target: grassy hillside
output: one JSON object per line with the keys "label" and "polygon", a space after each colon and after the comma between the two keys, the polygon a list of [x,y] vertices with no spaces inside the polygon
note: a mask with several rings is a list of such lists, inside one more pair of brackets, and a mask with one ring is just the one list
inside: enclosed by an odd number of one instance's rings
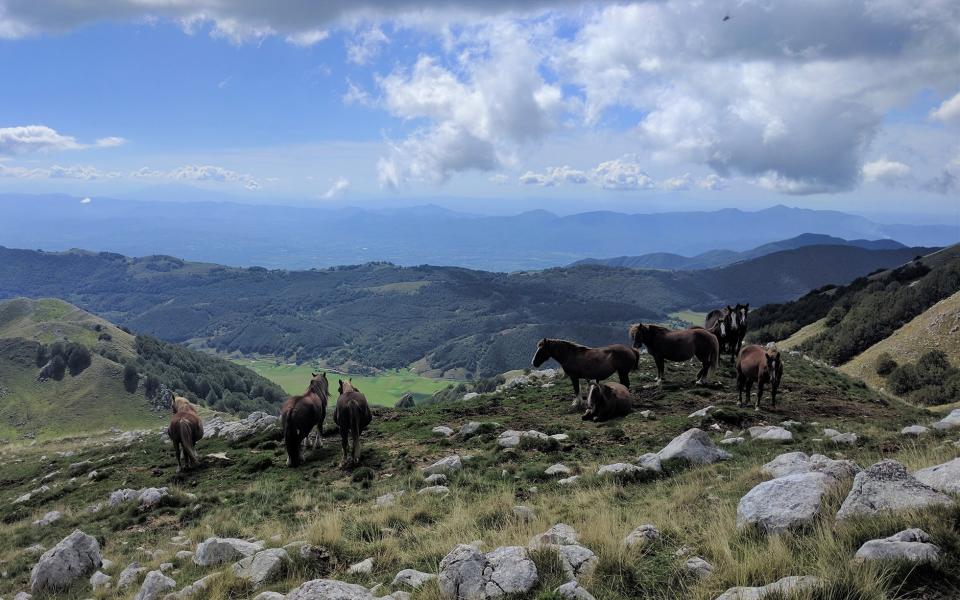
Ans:
{"label": "grassy hillside", "polygon": [[[565,382],[545,390],[536,385],[462,402],[409,410],[377,409],[371,429],[365,434],[361,467],[349,473],[338,468],[339,448],[332,438],[298,470],[284,468],[283,450],[269,434],[232,445],[221,439],[200,441],[201,454],[225,452],[230,462],[208,458],[201,470],[177,478],[171,449],[154,434],[127,448],[99,436],[0,447],[0,478],[4,483],[4,502],[0,502],[0,560],[5,572],[0,591],[5,597],[25,589],[34,560],[24,549],[35,543],[49,547],[76,528],[96,536],[114,566],[106,571],[114,577],[133,559],[151,570],[170,560],[178,589],[208,574],[217,574],[203,597],[215,600],[252,597],[255,593],[225,567],[202,568],[173,556],[212,535],[249,537],[277,547],[299,539],[326,547],[330,563],[313,563],[298,557],[281,577],[264,588],[286,592],[308,579],[327,577],[371,586],[382,582],[381,595],[391,590],[394,573],[406,567],[436,573],[440,560],[458,544],[480,539],[485,552],[502,545],[523,544],[558,521],[570,524],[599,559],[594,575],[581,582],[599,600],[672,599],[711,600],[732,585],[762,585],[788,575],[816,575],[830,582],[828,588],[804,600],[950,599],[960,591],[960,507],[954,506],[835,524],[833,516],[850,483],[827,500],[827,510],[807,529],[770,537],[735,529],[736,502],[764,477],[757,467],[780,453],[799,450],[845,456],[865,467],[882,458],[897,458],[913,470],[944,462],[959,452],[942,432],[909,441],[896,433],[901,427],[931,419],[918,409],[892,404],[843,375],[788,356],[780,405],[755,411],[735,409],[732,370],[724,361],[717,385],[692,388],[693,367],[670,365],[664,387],[651,389],[652,363],[643,357],[643,374],[633,387],[634,408],[653,411],[653,420],[637,414],[604,424],[586,423],[567,411],[570,390]],[[605,481],[594,475],[596,467],[656,450],[692,425],[732,430],[787,419],[802,421],[793,442],[781,445],[752,441],[729,447],[731,461],[686,469],[675,467],[651,481]],[[882,569],[850,563],[861,543],[910,527],[921,527],[944,554],[938,567]],[[159,507],[144,512],[131,505],[91,513],[87,508],[121,487],[170,486],[174,494]],[[420,468],[454,452],[465,458],[463,470],[451,475],[447,497],[415,494],[424,484]],[[572,436],[569,444],[525,445],[507,453],[495,446],[496,431],[533,429]],[[513,600],[557,600],[551,591],[565,579],[551,552],[533,552],[541,583],[533,592]],[[430,434],[435,425],[458,427],[470,420],[497,421],[492,431],[463,442]],[[620,542],[631,530],[648,522],[663,532],[661,540],[628,550]],[[860,435],[857,445],[842,448],[826,444],[811,421]],[[132,598],[138,588],[92,592],[85,582],[58,598]],[[582,477],[573,487],[560,486],[543,469],[561,461]],[[683,570],[683,559],[699,555],[714,565],[713,574],[699,581]],[[67,465],[91,459],[101,476],[68,482]],[[37,486],[39,478],[60,469],[48,482],[52,490],[20,505],[7,501]],[[31,527],[31,521],[56,508],[64,517],[49,527]],[[350,564],[372,556],[371,575],[347,574]],[[687,414],[711,404],[721,407],[703,422],[688,420]],[[413,600],[439,600],[435,582],[413,592]],[[407,491],[393,507],[375,507],[378,495]],[[511,507],[522,504],[535,511],[530,522],[515,517]],[[184,546],[172,542],[177,535],[187,538]],[[67,459],[56,452],[76,451]]]}
{"label": "grassy hillside", "polygon": [[508,274],[429,266],[403,268],[381,263],[312,271],[270,271],[260,268],[241,269],[187,262],[171,257],[126,258],[116,254],[80,252],[52,253],[0,248],[0,296],[57,296],[136,331],[221,352],[276,356],[293,363],[319,358],[335,366],[358,364],[377,369],[402,369],[416,364],[418,370],[456,378],[471,374],[492,375],[528,364],[531,349],[541,337],[564,337],[592,345],[626,341],[626,324],[638,320],[661,321],[673,310],[703,310],[742,301],[757,305],[791,299],[826,283],[844,283],[864,273],[902,263],[918,251],[911,249],[875,250],[838,246],[812,246],[772,254],[720,269],[680,272],[646,271],[590,266]]}
{"label": "grassy hillside", "polygon": [[[415,401],[422,401],[452,383],[448,380],[422,376],[406,369],[402,370],[388,371],[375,375],[342,375],[343,378],[350,378],[372,404],[391,407],[407,393],[413,394]],[[236,363],[247,367],[255,372],[279,385],[289,394],[302,394],[311,377],[311,373],[321,369],[309,364],[299,365],[282,363],[278,365],[276,361],[261,359],[234,359]],[[342,376],[330,372],[331,384],[334,388],[337,380]],[[330,391],[335,394],[335,388]]]}
{"label": "grassy hillside", "polygon": [[841,371],[858,378],[877,388],[885,387],[885,379],[877,373],[876,366],[878,357],[882,354],[887,353],[898,363],[916,362],[924,353],[935,349],[943,351],[954,366],[960,366],[960,291],[934,305],[897,330],[890,336],[875,344],[840,367]]}
{"label": "grassy hillside", "polygon": [[[0,303],[0,438],[13,438],[22,435],[48,437],[69,433],[104,429],[111,426],[130,428],[157,424],[166,419],[168,407],[163,404],[159,393],[162,387],[224,410],[234,411],[261,408],[274,411],[285,394],[276,385],[246,369],[223,360],[143,336],[135,336],[100,318],[61,300],[53,299],[32,300],[20,298]],[[53,350],[73,344],[87,348],[90,364],[77,372],[68,369],[60,376],[39,377]],[[125,369],[128,365],[135,370],[133,380],[125,381]]]}

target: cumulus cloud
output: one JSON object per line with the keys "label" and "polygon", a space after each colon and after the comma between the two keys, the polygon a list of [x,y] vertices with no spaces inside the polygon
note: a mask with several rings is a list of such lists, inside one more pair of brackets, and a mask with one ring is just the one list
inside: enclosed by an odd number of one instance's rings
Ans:
{"label": "cumulus cloud", "polygon": [[592,172],[593,179],[602,188],[612,190],[629,190],[652,189],[657,184],[642,169],[637,157],[631,155],[627,155],[621,158],[600,163]]}
{"label": "cumulus cloud", "polygon": [[888,185],[894,185],[907,177],[911,174],[911,169],[907,164],[897,161],[892,161],[882,157],[881,159],[863,164],[862,172],[864,180],[868,182],[879,182]]}
{"label": "cumulus cloud", "polygon": [[30,125],[0,128],[0,155],[6,155],[25,154],[35,152],[55,152],[71,150],[78,150],[93,147],[114,147],[124,144],[127,140],[121,137],[106,137],[98,139],[92,144],[80,143],[72,136],[59,133],[55,129],[41,125]]}
{"label": "cumulus cloud", "polygon": [[82,204],[88,204],[92,202],[92,201],[90,197],[85,197],[79,201]]}
{"label": "cumulus cloud", "polygon": [[323,195],[323,198],[330,199],[337,197],[347,190],[350,186],[349,180],[344,177],[339,177]]}
{"label": "cumulus cloud", "polygon": [[29,168],[18,166],[7,166],[0,163],[0,177],[5,177],[27,179],[73,179],[89,181],[93,180],[116,179],[122,177],[122,173],[114,171],[104,171],[93,166],[77,165],[67,166],[55,165],[48,167]]}
{"label": "cumulus cloud", "polygon": [[691,175],[688,173],[682,174],[684,175],[669,178],[662,182],[663,189],[670,191],[681,191],[690,189],[693,183]]}
{"label": "cumulus cloud", "polygon": [[329,32],[321,29],[314,29],[299,32],[287,35],[285,39],[287,42],[300,47],[309,47],[329,38]]}
{"label": "cumulus cloud", "polygon": [[726,180],[723,178],[715,174],[710,174],[697,181],[697,187],[706,190],[720,190],[726,188]]}
{"label": "cumulus cloud", "polygon": [[368,92],[356,84],[349,78],[346,78],[347,90],[342,98],[344,104],[349,105],[356,104],[364,106],[373,106],[373,101]]}
{"label": "cumulus cloud", "polygon": [[960,187],[957,176],[945,168],[940,174],[928,180],[921,185],[922,189],[929,192],[941,194],[951,194],[955,192],[960,191]]}
{"label": "cumulus cloud", "polygon": [[359,65],[365,64],[377,56],[383,46],[389,43],[389,39],[379,26],[374,25],[366,29],[355,34],[352,39],[348,40],[346,45],[347,51],[347,57],[349,62]]}
{"label": "cumulus cloud", "polygon": [[185,165],[166,171],[156,170],[146,167],[133,171],[129,175],[134,178],[153,179],[165,179],[179,181],[218,182],[229,182],[242,184],[246,189],[253,191],[260,188],[260,182],[251,175],[212,165]]}
{"label": "cumulus cloud", "polygon": [[532,171],[528,171],[519,177],[519,183],[527,185],[553,186],[560,183],[583,184],[589,182],[589,175],[585,172],[569,166],[562,166],[558,167],[548,167],[544,173],[536,173]]}
{"label": "cumulus cloud", "polygon": [[952,97],[946,100],[936,109],[931,112],[931,118],[947,123],[960,122],[960,91]]}

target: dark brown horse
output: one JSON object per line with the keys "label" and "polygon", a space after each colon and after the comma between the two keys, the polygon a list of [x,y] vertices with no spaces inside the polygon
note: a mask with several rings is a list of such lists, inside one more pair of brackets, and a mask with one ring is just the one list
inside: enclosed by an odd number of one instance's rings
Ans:
{"label": "dark brown horse", "polygon": [[[736,340],[736,335],[734,332],[734,308],[728,305],[724,308],[711,310],[705,317],[704,328],[714,334],[717,338],[719,345],[719,350],[721,354],[727,349],[731,349],[735,346]],[[731,353],[731,363],[736,357]]]}
{"label": "dark brown horse", "polygon": [[328,381],[325,373],[318,374],[314,373],[306,391],[302,395],[288,397],[281,409],[281,428],[288,458],[287,462],[288,466],[297,467],[302,461],[302,443],[309,435],[313,428],[317,427],[317,437],[314,444],[314,448],[322,444],[322,429],[325,418],[329,392]]}
{"label": "dark brown horse", "polygon": [[[360,449],[360,436],[362,432],[372,421],[372,416],[366,397],[349,381],[341,380],[339,382],[339,397],[336,404],[334,415],[334,420],[340,430],[343,454],[343,466],[352,466],[358,462]],[[348,436],[352,437],[352,453],[348,453]]]}
{"label": "dark brown horse", "polygon": [[202,421],[192,404],[185,397],[175,396],[171,403],[173,413],[168,429],[168,435],[172,441],[178,464],[178,471],[182,470],[185,462],[186,468],[199,466],[199,458],[195,448],[196,443],[204,436]]}
{"label": "dark brown horse", "polygon": [[596,420],[601,421],[624,416],[630,413],[632,408],[630,393],[628,388],[618,383],[606,383],[598,381],[590,384],[589,390],[587,394],[587,410],[582,416],[582,420]]}
{"label": "dark brown horse", "polygon": [[745,336],[747,332],[747,319],[749,311],[749,303],[745,304],[738,303],[733,309],[733,315],[732,324],[735,340],[735,348],[731,351],[732,356],[738,356],[741,350]]}
{"label": "dark brown horse", "polygon": [[748,404],[753,383],[757,382],[757,396],[754,410],[758,410],[762,396],[764,385],[770,382],[771,390],[771,406],[775,406],[777,394],[783,371],[782,357],[776,347],[766,348],[756,345],[747,345],[741,350],[736,364],[738,396],[738,405],[743,407],[743,395],[745,391]]}
{"label": "dark brown horse", "polygon": [[672,330],[658,325],[638,323],[630,326],[629,333],[633,340],[634,349],[645,346],[655,361],[658,373],[657,384],[662,382],[664,371],[664,361],[683,362],[695,357],[701,362],[702,366],[697,375],[696,383],[704,384],[711,367],[716,367],[719,355],[719,343],[715,335],[703,328],[693,328],[681,330]]}
{"label": "dark brown horse", "polygon": [[569,341],[545,338],[539,341],[537,349],[532,361],[533,367],[539,367],[551,358],[557,361],[571,380],[575,397],[572,407],[577,408],[582,406],[579,379],[603,380],[617,372],[621,385],[629,388],[629,373],[638,367],[640,352],[621,344],[617,344],[594,348],[583,346]]}

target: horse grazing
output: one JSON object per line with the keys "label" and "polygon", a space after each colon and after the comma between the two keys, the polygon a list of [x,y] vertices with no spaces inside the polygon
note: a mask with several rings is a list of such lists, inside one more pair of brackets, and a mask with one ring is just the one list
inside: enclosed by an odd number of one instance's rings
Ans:
{"label": "horse grazing", "polygon": [[747,332],[747,318],[749,311],[749,303],[745,304],[738,303],[733,309],[733,314],[732,325],[735,335],[735,347],[732,351],[732,355],[738,355],[741,350],[744,338]]}
{"label": "horse grazing", "polygon": [[629,373],[638,368],[640,353],[635,349],[619,344],[593,348],[562,340],[544,338],[538,342],[537,350],[532,360],[533,367],[539,367],[551,358],[558,362],[571,380],[575,396],[572,406],[576,408],[582,406],[579,379],[603,380],[617,372],[621,385],[629,389]]}
{"label": "horse grazing", "polygon": [[587,396],[587,410],[582,416],[582,420],[596,420],[600,421],[625,416],[631,412],[632,408],[629,388],[617,383],[606,383],[597,381],[591,384]]}
{"label": "horse grazing", "polygon": [[281,408],[281,429],[288,458],[287,465],[296,468],[302,461],[302,443],[309,435],[313,428],[317,427],[317,437],[314,443],[315,450],[322,442],[322,429],[325,418],[329,392],[328,381],[325,373],[318,374],[313,373],[307,389],[302,395],[288,397]]}
{"label": "horse grazing", "polygon": [[[726,349],[735,345],[734,320],[734,309],[728,305],[724,308],[711,310],[705,317],[704,328],[712,333],[716,336],[719,343],[719,350],[721,354]],[[733,356],[731,356],[731,362],[733,362]]]}
{"label": "horse grazing", "polygon": [[192,404],[185,397],[175,396],[170,403],[173,413],[168,429],[168,435],[172,441],[178,464],[178,472],[184,468],[184,461],[187,468],[199,466],[199,458],[195,448],[196,443],[204,436],[202,421]]}
{"label": "horse grazing", "polygon": [[658,325],[638,323],[630,326],[629,333],[633,340],[634,349],[645,346],[655,361],[658,372],[657,383],[661,383],[664,375],[664,360],[679,362],[687,361],[695,356],[703,365],[697,375],[696,384],[704,384],[711,367],[716,368],[719,355],[719,343],[716,336],[708,330],[698,327],[681,330],[672,330]]}
{"label": "horse grazing", "polygon": [[748,403],[753,382],[757,383],[757,394],[755,410],[759,410],[760,401],[762,397],[764,385],[769,382],[771,386],[771,406],[775,406],[777,393],[782,376],[783,368],[782,359],[776,347],[765,348],[758,345],[746,345],[740,352],[736,365],[737,374],[738,406],[743,406],[743,394],[745,390]]}
{"label": "horse grazing", "polygon": [[[343,454],[343,466],[351,466],[358,462],[360,448],[360,436],[362,432],[372,421],[372,416],[366,397],[349,381],[341,380],[339,382],[339,397],[336,404],[334,415],[334,420],[340,431]],[[352,453],[348,453],[348,436],[352,436]]]}

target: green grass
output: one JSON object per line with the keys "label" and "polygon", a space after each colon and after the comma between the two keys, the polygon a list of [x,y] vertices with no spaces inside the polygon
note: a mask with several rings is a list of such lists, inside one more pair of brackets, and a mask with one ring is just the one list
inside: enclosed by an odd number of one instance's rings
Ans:
{"label": "green grass", "polygon": [[[343,375],[327,370],[331,385],[331,395],[335,400],[337,380],[341,378],[352,378],[353,382],[364,394],[371,404],[382,406],[393,406],[405,393],[413,393],[415,400],[421,400],[457,381],[420,376],[407,369],[386,371],[376,376],[354,375]],[[299,365],[279,363],[268,359],[233,359],[236,363],[250,368],[260,375],[280,385],[289,394],[300,394],[305,390],[313,372],[322,370],[317,367],[306,364]]]}
{"label": "green grass", "polygon": [[668,316],[674,319],[693,325],[702,326],[704,322],[707,313],[703,312],[698,312],[690,310],[671,312]]}

